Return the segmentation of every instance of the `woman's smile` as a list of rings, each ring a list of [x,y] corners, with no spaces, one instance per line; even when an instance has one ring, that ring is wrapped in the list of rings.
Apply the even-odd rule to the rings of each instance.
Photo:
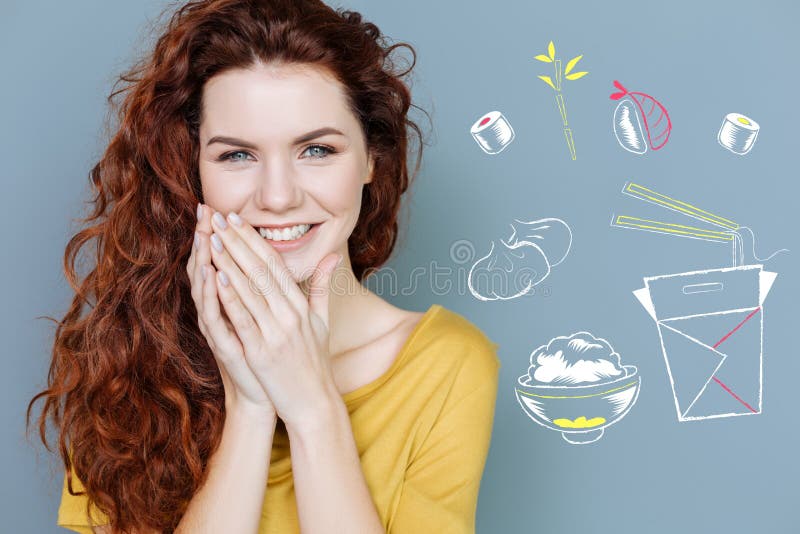
[[[321,224],[317,223],[310,226],[308,224],[295,226],[290,228],[286,228],[281,231],[272,231],[262,228],[258,228],[259,233],[264,237],[271,246],[280,252],[284,252],[296,250],[303,247],[311,241],[316,234]]]

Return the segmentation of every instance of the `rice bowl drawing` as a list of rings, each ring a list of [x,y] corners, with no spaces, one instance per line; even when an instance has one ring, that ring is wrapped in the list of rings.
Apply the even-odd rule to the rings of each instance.
[[[584,331],[567,336],[560,336],[537,348],[531,354],[528,372],[518,377],[515,387],[516,398],[526,415],[543,427],[560,432],[564,440],[571,444],[585,444],[597,441],[604,435],[604,429],[620,421],[637,401],[641,383],[637,367],[633,365],[622,365],[619,356],[607,341]]]

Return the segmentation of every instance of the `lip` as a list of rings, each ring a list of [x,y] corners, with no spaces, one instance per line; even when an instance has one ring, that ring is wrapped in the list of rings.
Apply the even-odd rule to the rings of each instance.
[[[304,234],[301,238],[295,240],[285,241],[277,241],[261,237],[266,241],[275,249],[280,252],[293,251],[306,245],[313,237],[316,234],[319,227],[323,223],[314,223],[310,230]]]

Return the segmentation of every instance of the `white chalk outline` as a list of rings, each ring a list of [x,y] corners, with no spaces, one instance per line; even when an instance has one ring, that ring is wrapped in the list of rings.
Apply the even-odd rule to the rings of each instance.
[[[723,229],[726,231],[720,231],[629,216],[618,216],[612,212],[610,227],[656,233],[678,237],[714,242],[732,242],[732,267],[740,266],[752,262],[745,255],[744,237],[740,231],[746,230],[749,234],[753,261],[764,262],[782,252],[789,252],[785,248],[776,251],[766,258],[760,258],[755,252],[755,236],[750,228],[687,203],[662,194],[629,180],[623,187],[622,193],[637,199]],[[622,220],[627,218],[630,222]]]
[[[642,127],[636,105],[631,97],[625,96],[620,100],[615,109],[612,118],[612,122],[614,133],[619,145],[626,150],[637,155],[643,155],[648,151],[649,147],[646,139],[642,136],[641,140],[644,150],[640,151],[629,149],[621,139],[617,131],[617,112],[621,106],[627,102],[628,102],[632,105],[627,107],[633,107],[633,115],[639,132],[646,132]],[[624,127],[621,123],[619,127]]]
[[[492,155],[497,155],[507,148],[515,140],[515,132],[508,118],[502,112],[495,110],[483,114],[475,121],[470,129],[470,135],[485,154]],[[494,114],[498,114],[495,118],[498,120],[502,120],[502,124],[508,127],[510,135],[507,141],[502,141],[495,134],[495,139],[502,145],[496,150],[492,151],[489,146],[484,146],[485,141],[478,136],[484,131],[489,130],[494,134],[503,133],[503,127],[499,127],[497,122],[489,126],[476,130],[482,120]]]
[[[654,276],[644,278],[645,287],[632,292],[657,324],[662,354],[665,361],[677,415],[679,422],[702,420],[745,415],[757,415],[763,413],[763,342],[764,302],[778,273],[763,271],[763,264],[701,270],[673,274]],[[741,411],[721,413],[702,416],[690,416],[686,415],[706,390],[708,384],[723,365],[729,355],[678,329],[672,324],[664,323],[680,320],[737,313],[752,312],[759,309],[759,346],[758,363],[759,367],[758,384],[758,408],[755,412],[748,410],[743,405]],[[712,312],[661,318],[659,319],[650,295],[650,282],[670,278],[750,270],[759,270],[758,305]],[[670,365],[668,352],[663,339],[662,328],[666,328],[718,355],[722,358],[712,374],[708,378],[703,387],[685,410],[681,410]],[[734,331],[729,335],[735,335]]]
[[[718,131],[717,138],[718,144],[730,152],[739,156],[743,156],[749,153],[754,146],[760,132],[760,124],[744,114],[734,112],[726,114]],[[742,118],[744,118],[750,122],[755,124],[757,128],[754,133],[749,147],[743,152],[737,152],[734,148],[723,143],[722,136],[724,130],[725,130],[728,123],[732,124],[735,127],[740,128],[742,127],[736,125],[733,121],[729,121],[728,118],[731,115],[738,115]]]
[[[610,381],[572,385],[553,385],[544,383],[526,384],[522,380],[530,378],[527,372],[518,377],[515,387],[515,396],[525,415],[540,426],[561,433],[564,440],[573,445],[581,445],[595,442],[603,437],[605,428],[615,424],[624,418],[636,403],[641,389],[641,377],[638,372],[638,367],[634,365],[623,365],[620,358],[620,366],[625,370],[625,374]],[[518,386],[525,388],[534,387],[538,390],[573,391],[579,393],[584,389],[590,388],[596,389],[600,386],[611,386],[624,381],[635,380],[635,381],[620,387],[618,391],[613,390],[594,394],[592,397],[604,395],[611,393],[615,394],[633,392],[631,399],[627,401],[626,407],[616,414],[613,419],[599,426],[585,429],[573,429],[557,426],[536,407],[522,400],[534,394],[519,390]],[[545,348],[554,341],[560,339],[569,339],[577,335],[585,334],[596,340],[604,342],[619,359],[619,355],[608,340],[598,337],[587,331],[578,331],[566,336],[558,336],[539,346],[531,352],[531,356],[541,349]],[[597,434],[593,438],[579,440],[575,437],[569,435],[582,435],[585,434]],[[555,427],[548,426],[530,414],[535,413],[540,417],[551,422]],[[574,397],[581,398],[580,394]]]
[[[518,228],[513,223],[509,223],[512,231],[511,235],[506,239],[498,239],[508,249],[508,253],[519,258],[522,257],[513,253],[516,249],[526,246],[534,247],[544,260],[547,268],[546,273],[534,283],[530,283],[523,289],[514,295],[506,297],[497,295],[493,289],[488,290],[495,298],[486,297],[475,290],[472,283],[472,275],[477,265],[482,261],[492,255],[495,245],[492,240],[489,252],[484,256],[477,259],[471,267],[467,275],[467,286],[474,297],[482,301],[509,300],[526,294],[548,277],[553,267],[562,263],[570,253],[573,240],[573,234],[569,225],[563,219],[550,217],[528,221],[514,218],[513,221],[522,225],[535,225],[539,223],[545,223],[556,222],[561,224],[567,231],[569,239],[565,253],[555,262],[551,262],[547,255],[535,240],[543,242],[544,237],[534,234],[519,236],[518,231],[526,229],[526,227]],[[490,272],[495,267],[493,262],[486,266]],[[506,273],[510,273],[514,270],[512,264],[512,271],[503,269]],[[543,226],[544,231],[551,226]]]

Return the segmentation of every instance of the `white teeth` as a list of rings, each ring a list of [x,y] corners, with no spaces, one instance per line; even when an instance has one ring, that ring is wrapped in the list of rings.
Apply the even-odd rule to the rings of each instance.
[[[309,224],[301,224],[293,227],[273,230],[262,228],[258,228],[259,232],[264,238],[276,241],[284,241],[297,239],[302,236],[310,229],[311,225]]]

